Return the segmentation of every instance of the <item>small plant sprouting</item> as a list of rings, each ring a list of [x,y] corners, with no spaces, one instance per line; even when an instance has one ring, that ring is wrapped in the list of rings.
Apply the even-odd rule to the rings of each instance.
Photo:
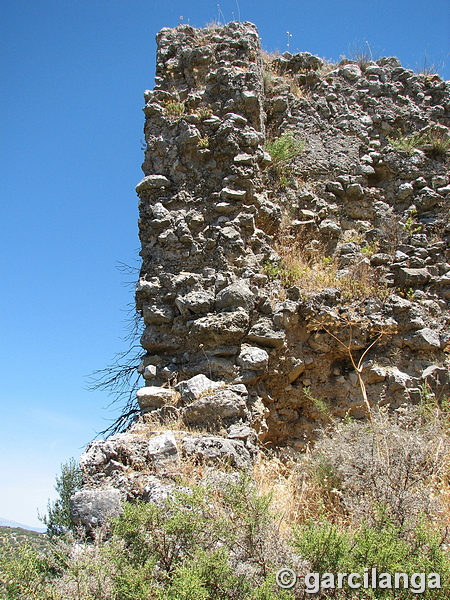
[[[329,421],[334,421],[334,418],[327,403],[323,400],[314,396],[311,392],[310,386],[303,387],[303,392],[305,396],[313,405],[321,417]]]
[[[361,247],[361,251],[365,256],[370,257],[375,254],[379,252],[379,242],[375,240]]]
[[[395,149],[404,151],[411,155],[417,150],[422,150],[433,158],[446,157],[450,151],[450,135],[448,130],[438,127],[431,127],[428,131],[422,132],[417,132],[408,136],[403,135],[399,130],[394,137],[387,139]]]
[[[185,106],[182,102],[174,100],[169,100],[164,106],[167,114],[172,117],[176,118],[180,118],[185,112]]]
[[[274,281],[280,277],[280,265],[269,260],[267,260],[263,268],[263,273],[267,276],[270,281]]]
[[[266,94],[272,91],[274,86],[274,75],[270,68],[266,66],[265,71],[264,69],[263,80],[264,90]]]
[[[207,149],[209,146],[209,138],[210,137],[206,136],[201,138],[198,140],[198,147],[201,149]]]
[[[443,129],[435,127],[429,130],[428,135],[427,133],[426,141],[423,147],[424,151],[429,153],[433,157],[443,157],[447,156],[450,152],[450,135],[448,130]]]
[[[414,289],[410,287],[406,291],[406,299],[410,301],[412,301],[414,297]]]
[[[266,150],[271,156],[274,167],[281,171],[287,166],[288,163],[296,158],[304,151],[306,144],[304,140],[295,139],[291,134],[286,133],[281,135],[281,136],[266,144]]]
[[[417,214],[417,209],[412,209],[409,214],[404,224],[404,231],[410,236],[421,231],[422,225],[417,224],[416,218]]]
[[[200,120],[204,120],[210,118],[213,114],[213,112],[211,108],[205,106],[201,106],[197,109],[196,113]]]
[[[394,137],[388,137],[388,140],[395,149],[403,151],[408,153],[408,155],[412,155],[420,146],[424,141],[423,136],[417,133],[410,136],[405,136],[401,131],[397,131]]]

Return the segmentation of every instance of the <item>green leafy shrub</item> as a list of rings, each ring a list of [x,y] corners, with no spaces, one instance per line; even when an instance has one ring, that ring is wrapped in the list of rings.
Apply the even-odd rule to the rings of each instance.
[[[37,600],[52,600],[58,598],[55,590],[50,586],[51,568],[45,556],[41,554],[27,542],[15,549],[9,544],[0,545],[0,598],[11,600],[26,600],[30,599]]]
[[[374,567],[378,574],[385,573],[405,573],[410,576],[415,573],[439,573],[441,580],[441,589],[429,589],[420,597],[438,599],[448,598],[448,586],[450,582],[450,563],[448,555],[442,547],[442,538],[420,524],[406,536],[403,528],[393,523],[381,507],[377,512],[378,518],[374,525],[363,524],[356,529],[347,528],[326,521],[316,522],[310,521],[296,531],[295,538],[295,545],[298,550],[310,563],[310,572],[321,573],[364,573],[366,568],[370,574]],[[364,589],[364,598],[389,598],[397,600],[411,598],[411,590],[399,588],[400,589]],[[341,598],[355,598],[355,591],[344,585],[341,591],[336,590],[334,597]],[[327,597],[319,594],[319,598]]]
[[[259,495],[249,476],[229,478],[211,489],[203,485],[184,488],[158,503],[125,504],[123,514],[113,521],[109,540],[99,531],[94,540],[73,537],[69,532],[66,539],[54,536],[51,551],[46,556],[24,546],[20,555],[0,554],[0,579],[7,581],[4,598],[22,600],[170,600],[293,600],[292,594],[279,589],[274,582],[274,572],[287,564],[292,564],[292,550],[279,537],[274,515],[270,511],[270,496]]]

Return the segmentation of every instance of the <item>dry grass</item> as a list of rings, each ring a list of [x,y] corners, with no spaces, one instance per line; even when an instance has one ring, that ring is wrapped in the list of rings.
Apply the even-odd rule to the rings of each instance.
[[[253,477],[260,495],[271,494],[272,498],[271,508],[279,517],[280,530],[288,536],[296,526],[301,525],[311,519],[318,520],[325,515],[334,522],[345,523],[347,518],[335,486],[335,482],[332,473],[327,471],[326,467],[317,468],[317,463],[313,463],[309,451],[295,460],[282,461],[276,453],[268,454],[261,454],[253,470]]]
[[[304,241],[293,241],[288,237],[281,236],[275,245],[275,249],[281,260],[279,264],[266,264],[265,273],[272,279],[279,279],[284,287],[299,286],[303,292],[312,292],[330,288],[340,288],[342,298],[349,301],[358,300],[374,297],[385,299],[389,293],[388,287],[379,284],[373,269],[365,260],[348,267],[347,273],[339,273],[336,258],[326,256],[322,248],[318,247],[311,250]]]
[[[259,494],[272,494],[271,508],[279,517],[279,529],[288,536],[295,527],[311,520],[318,521],[325,519],[341,526],[351,527],[372,517],[376,502],[385,502],[389,506],[391,517],[405,527],[415,526],[424,516],[431,526],[441,530],[448,528],[450,513],[450,439],[436,415],[424,420],[417,408],[404,408],[392,413],[379,411],[372,423],[351,421],[330,426],[316,446],[296,458],[282,460],[279,453],[261,454],[254,468],[253,475]]]

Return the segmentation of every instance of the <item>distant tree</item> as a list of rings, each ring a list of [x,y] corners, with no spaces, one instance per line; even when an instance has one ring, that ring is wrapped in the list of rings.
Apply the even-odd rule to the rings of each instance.
[[[61,465],[61,475],[56,478],[56,482],[55,489],[60,497],[53,501],[48,500],[47,509],[47,514],[38,517],[47,526],[47,534],[51,537],[61,535],[68,530],[73,530],[74,526],[71,521],[70,516],[70,498],[82,486],[82,472],[77,462],[72,457],[68,462]]]

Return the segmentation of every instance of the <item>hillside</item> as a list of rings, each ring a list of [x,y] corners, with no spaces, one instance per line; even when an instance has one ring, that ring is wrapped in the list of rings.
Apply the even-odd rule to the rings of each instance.
[[[30,530],[23,529],[18,527],[0,526],[0,544],[7,542],[12,545],[12,547],[16,548],[23,544],[28,542],[36,548],[42,550],[46,548],[48,544],[48,540],[45,534]]]

